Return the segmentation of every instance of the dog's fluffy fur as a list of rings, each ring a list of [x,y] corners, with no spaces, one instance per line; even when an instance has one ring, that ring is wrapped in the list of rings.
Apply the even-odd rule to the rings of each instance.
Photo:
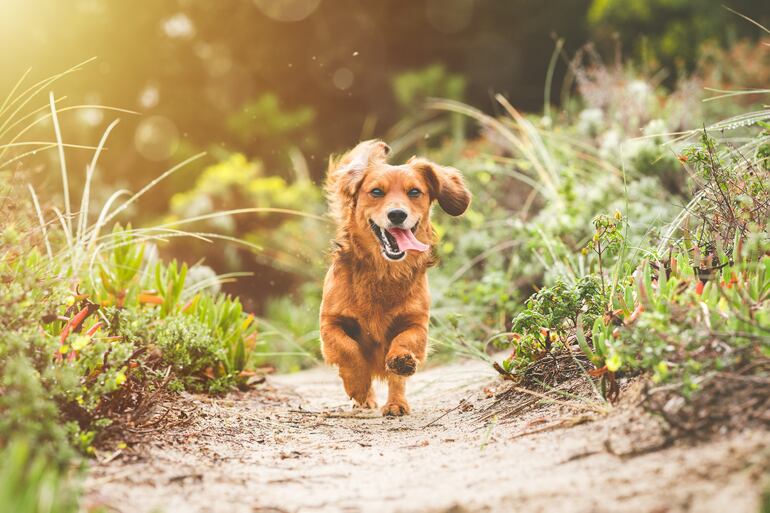
[[[431,205],[435,200],[448,213],[455,216],[462,214],[469,205],[471,196],[458,171],[420,158],[413,158],[403,165],[393,166],[386,163],[390,148],[382,141],[365,141],[338,159],[330,159],[326,185],[331,212],[337,223],[336,248],[324,284],[320,318],[322,349],[326,362],[337,366],[347,394],[362,408],[377,408],[372,383],[374,378],[387,380],[389,389],[387,402],[381,412],[385,415],[405,415],[410,411],[405,395],[405,382],[426,358],[430,300],[426,270],[434,261],[431,247],[427,252],[421,243],[433,245],[436,236],[429,220]],[[416,250],[401,251],[395,240],[412,240]],[[394,208],[407,215],[403,221],[394,225],[391,218]],[[392,234],[412,232],[397,239]]]

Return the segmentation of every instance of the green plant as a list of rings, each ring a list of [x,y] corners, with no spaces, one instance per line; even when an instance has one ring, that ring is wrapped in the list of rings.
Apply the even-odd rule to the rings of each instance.
[[[511,325],[513,351],[510,357],[503,362],[503,369],[508,372],[524,368],[554,350],[569,349],[568,337],[576,330],[581,334],[583,322],[592,323],[594,318],[600,323],[606,297],[599,286],[598,280],[593,276],[586,276],[573,285],[569,285],[563,281],[557,281],[555,285],[542,289],[527,300],[525,309],[514,318]]]
[[[184,288],[186,275],[188,270],[186,264],[178,265],[177,261],[173,260],[170,264],[156,263],[154,271],[154,283],[156,287],[155,293],[160,299],[160,318],[165,317],[176,311],[180,306],[180,301]]]
[[[281,107],[279,98],[276,94],[266,93],[253,100],[246,103],[234,113],[229,115],[227,119],[227,128],[244,143],[250,143],[255,140],[269,140],[279,144],[287,144],[283,139],[290,140],[294,136],[305,131],[314,122],[315,112],[311,107],[304,106],[291,110],[287,110]]]
[[[30,186],[32,205],[23,204],[16,181],[1,182],[3,207],[14,214],[3,218],[0,228],[4,244],[0,256],[0,276],[4,285],[0,298],[0,435],[0,449],[20,434],[29,442],[34,462],[37,455],[62,468],[75,457],[75,450],[90,454],[107,426],[141,412],[160,387],[178,385],[197,390],[220,392],[245,384],[255,361],[251,353],[257,342],[256,325],[237,299],[223,296],[211,287],[235,275],[218,276],[212,273],[199,279],[189,279],[187,263],[165,263],[157,257],[154,243],[181,236],[207,241],[224,238],[233,242],[243,242],[233,237],[182,231],[177,227],[200,219],[180,218],[149,228],[122,227],[115,219],[156,185],[182,167],[176,166],[121,202],[126,190],[112,193],[94,219],[90,207],[91,184],[98,157],[116,121],[107,128],[88,167],[80,197],[80,210],[74,209],[62,136],[57,119],[59,102],[51,95],[49,105],[56,141],[49,147],[58,149],[62,182],[63,209],[40,202],[37,192]],[[19,101],[23,107],[43,88],[34,87]],[[8,145],[0,144],[3,156],[10,152],[15,138]],[[209,219],[232,214],[215,212],[201,216]],[[261,209],[246,209],[237,213],[256,212]]]
[[[244,251],[244,245],[230,245],[223,247],[200,248],[198,242],[193,239],[176,239],[170,249],[177,254],[187,254],[195,243],[196,251],[209,265],[226,270],[236,270],[255,263],[297,276],[297,281],[320,278],[323,271],[316,256],[321,254],[331,236],[327,219],[322,217],[325,207],[320,189],[309,180],[306,174],[300,173],[292,182],[280,176],[266,176],[261,161],[247,159],[243,154],[229,154],[219,162],[205,168],[190,189],[174,194],[170,201],[170,217],[167,223],[175,227],[178,220],[195,220],[191,223],[201,234],[218,233],[228,237],[238,237],[249,242],[249,247],[259,251]],[[237,214],[252,213],[249,217]]]
[[[697,0],[685,3],[674,0],[632,0],[628,1],[612,0],[593,0],[588,13],[588,21],[597,29],[598,35],[607,37],[610,32],[618,34],[625,47],[629,47],[647,60],[659,60],[682,67],[692,65],[706,42],[726,43],[739,34],[751,34],[753,27],[736,15],[734,9],[744,15],[760,19],[766,14],[758,4],[745,0],[739,0],[730,4],[731,9],[727,9],[721,2],[713,0]],[[688,23],[683,22],[683,16],[687,17]],[[644,33],[644,37],[633,37]]]
[[[215,297],[198,295],[193,300],[188,313],[209,329],[208,330],[223,348],[225,353],[223,360],[224,370],[227,374],[236,378],[254,364],[254,353],[257,342],[257,324],[253,315],[246,316],[239,300],[226,296]]]
[[[13,438],[0,451],[0,502],[6,511],[18,513],[74,513],[78,511],[78,505],[76,489],[73,485],[73,477],[70,473],[50,464],[49,460],[35,449],[34,444],[23,438]]]
[[[118,306],[136,303],[138,293],[137,286],[144,263],[145,244],[137,242],[131,231],[130,225],[124,230],[119,224],[115,224],[112,234],[110,249],[96,255],[100,260],[97,266],[99,279],[90,280],[90,286],[100,303],[114,304]]]
[[[624,243],[623,228],[623,217],[620,211],[616,211],[612,217],[604,215],[600,215],[594,218],[593,222],[594,230],[591,240],[583,249],[583,254],[587,255],[590,250],[597,255],[598,270],[601,286],[601,293],[606,297],[609,293],[605,284],[605,270],[607,257],[618,251]]]

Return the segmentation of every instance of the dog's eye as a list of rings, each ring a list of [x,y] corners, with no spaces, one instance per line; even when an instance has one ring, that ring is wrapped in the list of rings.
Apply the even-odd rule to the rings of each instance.
[[[376,198],[382,197],[386,194],[384,192],[382,189],[378,188],[375,188],[371,190],[370,193],[373,197],[378,197]]]
[[[409,190],[407,194],[409,197],[414,198],[419,197],[422,193],[419,189],[415,188],[413,188]]]

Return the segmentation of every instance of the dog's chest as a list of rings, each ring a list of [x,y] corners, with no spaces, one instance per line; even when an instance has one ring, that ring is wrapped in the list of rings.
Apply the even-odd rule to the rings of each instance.
[[[359,342],[377,344],[387,344],[399,333],[409,325],[408,319],[409,315],[415,308],[428,310],[427,288],[421,287],[401,287],[400,290],[394,287],[374,287],[367,288],[358,288],[354,298],[355,304],[351,311],[355,313],[354,317],[359,329]]]
[[[377,297],[369,296],[368,300],[366,297],[357,298],[357,307],[353,309],[356,314],[355,319],[359,327],[360,335],[360,342],[367,342],[380,344],[388,342],[388,332],[393,330],[392,324],[400,317],[401,309],[389,302],[378,301]]]

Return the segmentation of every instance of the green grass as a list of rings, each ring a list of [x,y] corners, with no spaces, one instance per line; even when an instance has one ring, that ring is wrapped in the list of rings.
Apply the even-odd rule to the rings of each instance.
[[[260,323],[243,309],[239,299],[218,292],[220,285],[247,273],[216,274],[206,267],[159,259],[157,245],[183,236],[203,244],[234,243],[255,252],[263,251],[258,244],[225,234],[181,229],[199,221],[227,216],[278,214],[310,219],[314,215],[283,208],[242,208],[171,219],[150,227],[121,226],[118,221],[155,186],[204,155],[196,155],[167,170],[133,194],[122,189],[110,193],[100,209],[93,209],[91,190],[98,161],[118,120],[109,123],[96,147],[65,144],[58,114],[80,107],[61,107],[62,100],[48,94],[48,114],[29,105],[57,80],[78,67],[24,89],[20,80],[0,107],[0,172],[4,209],[12,213],[1,221],[0,275],[6,286],[0,296],[0,448],[6,458],[2,468],[4,498],[15,490],[19,495],[3,503],[17,506],[14,511],[68,511],[76,509],[75,496],[62,491],[69,488],[69,466],[80,454],[91,454],[106,427],[121,429],[113,424],[125,413],[152,406],[142,402],[161,388],[220,393],[247,386],[267,353]],[[53,190],[41,194],[10,168],[44,151],[54,151],[58,159],[62,203],[56,206]],[[72,191],[66,150],[93,150],[81,191]],[[31,128],[48,118],[53,124],[53,141],[20,143]]]
[[[453,100],[431,100],[429,108],[450,113],[453,139],[436,148],[421,148],[436,160],[461,169],[475,194],[473,206],[462,220],[434,215],[441,266],[431,271],[434,362],[467,355],[485,360],[524,387],[547,360],[569,359],[604,397],[616,398],[618,376],[642,374],[691,398],[707,375],[732,371],[770,358],[770,239],[768,235],[770,164],[770,111],[764,108],[689,131],[674,119],[690,106],[686,91],[666,91],[628,67],[579,67],[573,63],[572,77],[578,85],[561,109],[546,105],[542,116],[522,114],[501,96],[496,97],[503,114],[497,118]],[[322,253],[329,236],[320,190],[305,177],[292,182],[263,175],[258,163],[234,154],[203,170],[192,188],[172,197],[169,216],[150,227],[120,224],[152,189],[204,156],[198,153],[167,170],[135,193],[123,190],[93,195],[94,173],[118,120],[109,123],[96,146],[66,144],[59,116],[82,106],[64,107],[64,100],[49,93],[46,105],[35,107],[32,103],[75,68],[25,88],[24,76],[0,105],[0,172],[8,215],[0,224],[0,277],[6,286],[0,295],[0,478],[0,496],[21,511],[71,511],[76,502],[67,493],[76,454],[90,454],[100,438],[125,412],[148,406],[140,401],[162,388],[217,393],[247,387],[261,366],[290,371],[319,362],[317,316],[323,267],[306,255]],[[264,319],[249,314],[239,299],[219,292],[220,285],[248,274],[237,271],[219,275],[206,266],[159,258],[158,246],[171,242],[178,248],[208,247],[210,255],[238,256],[238,246],[257,262],[293,275],[300,284],[292,296],[270,298]],[[10,169],[39,151],[55,154],[60,191],[38,190]],[[431,124],[447,129],[434,112],[396,126],[398,148],[409,149]],[[72,151],[93,151],[81,189],[73,190],[66,156]],[[25,141],[25,136],[46,119],[53,125],[52,141]],[[410,97],[423,95],[418,73],[400,85]],[[463,141],[466,117],[482,127],[481,137]],[[506,349],[510,356],[498,364],[489,356],[494,349]],[[429,72],[429,86],[444,72]],[[108,198],[97,208],[91,197]]]

